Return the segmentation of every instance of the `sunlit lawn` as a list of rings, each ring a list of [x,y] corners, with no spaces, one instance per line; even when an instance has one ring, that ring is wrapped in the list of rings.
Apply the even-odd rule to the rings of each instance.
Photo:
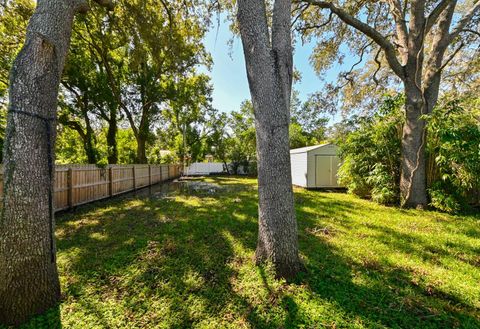
[[[240,178],[207,178],[209,182],[220,184],[224,188],[177,194],[168,198],[150,197],[125,197],[81,208],[57,218],[58,263],[64,299],[59,308],[42,317],[34,319],[28,326],[32,328],[190,328],[480,328],[480,215],[461,216],[455,217],[435,212],[408,211],[384,207],[340,193],[322,193],[317,191],[295,190],[301,254],[307,270],[292,284],[274,280],[270,267],[255,267],[252,260],[257,238],[257,197],[255,180]]]

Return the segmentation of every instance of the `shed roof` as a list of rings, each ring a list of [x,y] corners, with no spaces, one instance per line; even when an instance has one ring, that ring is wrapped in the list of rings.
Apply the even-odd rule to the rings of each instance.
[[[321,148],[328,145],[330,145],[333,143],[324,143],[326,144],[322,144],[313,146],[304,147],[290,150],[290,153],[293,154],[304,153]]]

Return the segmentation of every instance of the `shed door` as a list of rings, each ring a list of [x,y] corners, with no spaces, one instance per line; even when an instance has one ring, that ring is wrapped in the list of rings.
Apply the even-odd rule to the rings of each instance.
[[[332,181],[332,156],[325,156],[319,155],[315,157],[315,185],[318,187],[328,186],[332,186],[333,182]]]

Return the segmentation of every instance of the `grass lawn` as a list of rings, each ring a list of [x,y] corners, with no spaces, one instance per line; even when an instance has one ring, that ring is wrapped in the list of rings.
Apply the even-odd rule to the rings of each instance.
[[[63,295],[62,304],[44,316],[33,319],[26,327],[37,328],[196,328],[480,328],[480,215],[452,216],[440,213],[388,208],[341,193],[326,193],[297,189],[295,193],[301,255],[307,269],[292,285],[275,279],[269,266],[257,267],[252,265],[257,235],[257,196],[255,180],[242,178],[207,178],[202,181],[218,184],[216,188],[203,188],[174,193],[167,197],[130,196],[97,203],[57,217],[58,263]]]

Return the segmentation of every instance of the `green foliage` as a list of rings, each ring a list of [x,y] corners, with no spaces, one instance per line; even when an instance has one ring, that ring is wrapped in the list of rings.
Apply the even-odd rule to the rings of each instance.
[[[424,329],[457,328],[472,329],[480,327],[479,242],[479,214],[456,216],[430,211],[404,210],[383,206],[341,193],[324,193],[299,189],[295,190],[300,250],[306,270],[291,284],[275,279],[271,266],[255,266],[254,259],[258,229],[258,197],[256,180],[236,178],[209,178],[189,183],[195,188],[163,186],[160,194],[128,196],[88,205],[58,217],[56,227],[58,265],[63,298],[59,306],[32,320],[25,328],[39,329],[64,328],[293,328],[420,328]],[[163,194],[166,190],[173,191],[167,198]]]
[[[319,144],[323,142],[326,138],[326,129],[329,120],[325,115],[325,104],[319,99],[312,95],[306,102],[302,104],[298,97],[298,92],[294,90],[292,94],[291,107],[291,121],[289,129],[290,137],[290,148],[297,148]]]
[[[339,171],[339,181],[348,188],[349,192],[362,197],[371,197],[374,201],[384,204],[393,204],[399,201],[399,183],[400,147],[401,129],[403,120],[401,108],[403,104],[403,99],[402,96],[388,97],[373,116],[367,117],[354,118],[350,124],[357,128],[344,138],[337,141],[340,148],[340,154],[344,162]]]
[[[57,130],[56,151],[55,149],[56,157],[56,164],[84,164],[88,163],[88,161],[84,147],[82,141],[78,137],[77,132],[70,128],[62,126],[58,126]]]
[[[256,167],[254,164],[250,165],[252,161],[256,161],[256,136],[255,127],[254,110],[251,101],[245,101],[241,104],[240,111],[236,112],[237,111],[232,112],[230,116],[230,128],[232,131],[228,153],[228,157],[232,163],[234,173],[236,173],[240,166],[251,168],[251,173],[255,173]]]
[[[57,130],[56,159],[56,164],[85,164],[89,163],[81,138],[79,139],[76,131],[70,128],[66,127],[60,125]],[[131,164],[136,163],[136,155],[135,151],[136,147],[136,141],[132,129],[119,129],[117,133],[118,159],[118,164]],[[108,164],[108,148],[106,140],[106,129],[102,129],[101,131],[96,132],[96,143],[95,147],[98,152],[99,159],[96,164],[101,166]]]
[[[7,92],[9,80],[9,72],[14,59],[24,42],[25,33],[28,21],[34,10],[35,4],[32,0],[23,0],[7,1],[3,0],[0,4],[0,106],[4,103]]]
[[[466,208],[468,204],[478,202],[475,198],[480,188],[480,123],[474,111],[466,111],[459,100],[445,101],[437,106],[431,115],[426,116],[428,133],[427,154],[429,159],[427,175],[431,205],[437,209],[448,212],[457,212]],[[340,180],[353,194],[363,197],[371,197],[374,201],[384,204],[394,204],[398,202],[399,194],[400,152],[401,130],[403,119],[402,105],[404,100],[399,96],[387,98],[376,114],[370,117],[356,118],[349,123],[355,127],[346,137],[337,141],[340,147],[343,163],[339,171]]]
[[[450,212],[456,212],[465,207],[465,205],[472,201],[472,194],[480,190],[480,120],[472,113],[465,110],[458,99],[441,104],[435,108],[432,115],[427,117],[428,123],[428,134],[429,138],[428,149],[429,153],[433,159],[435,166],[431,166],[429,174],[432,185],[430,189],[431,203],[435,208]]]
[[[309,138],[305,133],[299,123],[291,123],[289,127],[290,147],[292,149],[299,148],[307,146],[314,145],[315,141]]]

